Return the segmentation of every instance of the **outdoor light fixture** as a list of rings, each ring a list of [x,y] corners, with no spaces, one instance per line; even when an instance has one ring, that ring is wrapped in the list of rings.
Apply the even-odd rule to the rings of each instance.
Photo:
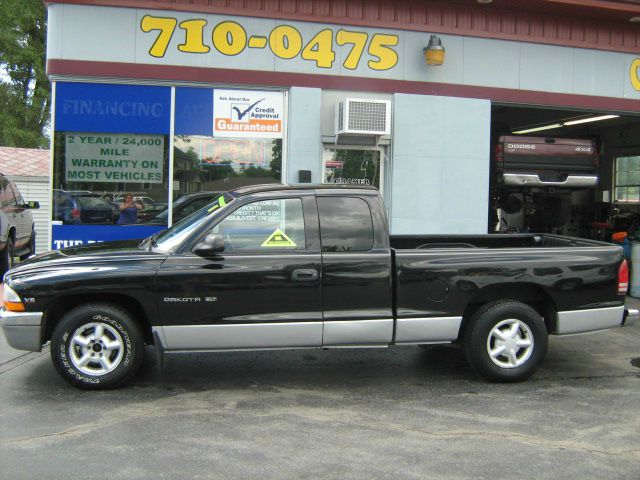
[[[572,120],[546,125],[512,131],[513,134],[522,134],[546,130],[564,127],[565,126],[570,126],[585,123],[598,121],[610,119],[619,117],[619,115],[602,115],[600,116],[590,117]]]
[[[432,34],[429,39],[428,45],[423,49],[427,65],[439,66],[443,64],[445,59],[445,48],[443,47],[441,39],[435,35]]]

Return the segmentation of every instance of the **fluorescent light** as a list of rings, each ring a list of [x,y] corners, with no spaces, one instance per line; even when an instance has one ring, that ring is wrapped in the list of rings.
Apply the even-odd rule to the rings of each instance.
[[[568,121],[561,123],[557,123],[536,127],[512,131],[513,134],[522,134],[535,132],[563,127],[564,126],[570,126],[585,123],[597,121],[610,119],[619,117],[619,115],[604,115],[600,116],[592,117]]]
[[[563,126],[563,124],[561,123],[557,123],[555,124],[547,125],[543,126],[526,129],[511,132],[514,134],[521,134],[534,132],[551,129],[559,128]]]
[[[569,126],[579,124],[597,121],[610,119],[619,117],[619,115],[605,115],[601,116],[586,118],[575,120],[564,122],[563,125]]]

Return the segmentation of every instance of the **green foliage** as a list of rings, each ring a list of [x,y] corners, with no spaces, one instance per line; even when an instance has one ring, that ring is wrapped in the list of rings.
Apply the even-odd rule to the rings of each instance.
[[[42,0],[0,0],[0,69],[9,77],[0,83],[0,145],[31,148],[48,146],[49,140],[44,133],[49,124],[51,87],[45,71],[46,10]]]

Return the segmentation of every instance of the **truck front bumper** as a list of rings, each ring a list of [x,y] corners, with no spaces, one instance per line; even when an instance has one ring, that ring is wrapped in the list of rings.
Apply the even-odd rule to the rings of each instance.
[[[640,316],[640,310],[636,309],[625,309],[624,315],[623,317],[622,326],[631,326],[637,323],[638,319]]]
[[[2,328],[8,344],[14,349],[38,352],[42,350],[42,312],[14,312],[8,311],[3,308],[0,311],[0,325]]]

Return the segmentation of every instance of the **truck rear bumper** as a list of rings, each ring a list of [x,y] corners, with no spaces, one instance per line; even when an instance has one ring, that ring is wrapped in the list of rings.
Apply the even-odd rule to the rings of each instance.
[[[598,184],[598,177],[590,175],[568,175],[564,181],[544,181],[536,174],[512,173],[505,173],[503,176],[504,184],[511,186],[542,187],[548,187],[552,186],[559,187],[575,188],[580,187],[590,187]]]
[[[623,326],[631,326],[637,323],[638,319],[640,316],[640,311],[637,309],[625,309],[622,325]]]
[[[41,330],[43,313],[39,312],[11,312],[4,309],[0,309],[0,325],[2,328],[8,344],[14,349],[38,352],[42,350],[42,334]]]
[[[557,329],[552,333],[560,335],[583,333],[607,329],[622,326],[629,326],[635,324],[640,314],[639,310],[633,309],[626,309],[622,306],[593,309],[569,311],[558,312]]]

